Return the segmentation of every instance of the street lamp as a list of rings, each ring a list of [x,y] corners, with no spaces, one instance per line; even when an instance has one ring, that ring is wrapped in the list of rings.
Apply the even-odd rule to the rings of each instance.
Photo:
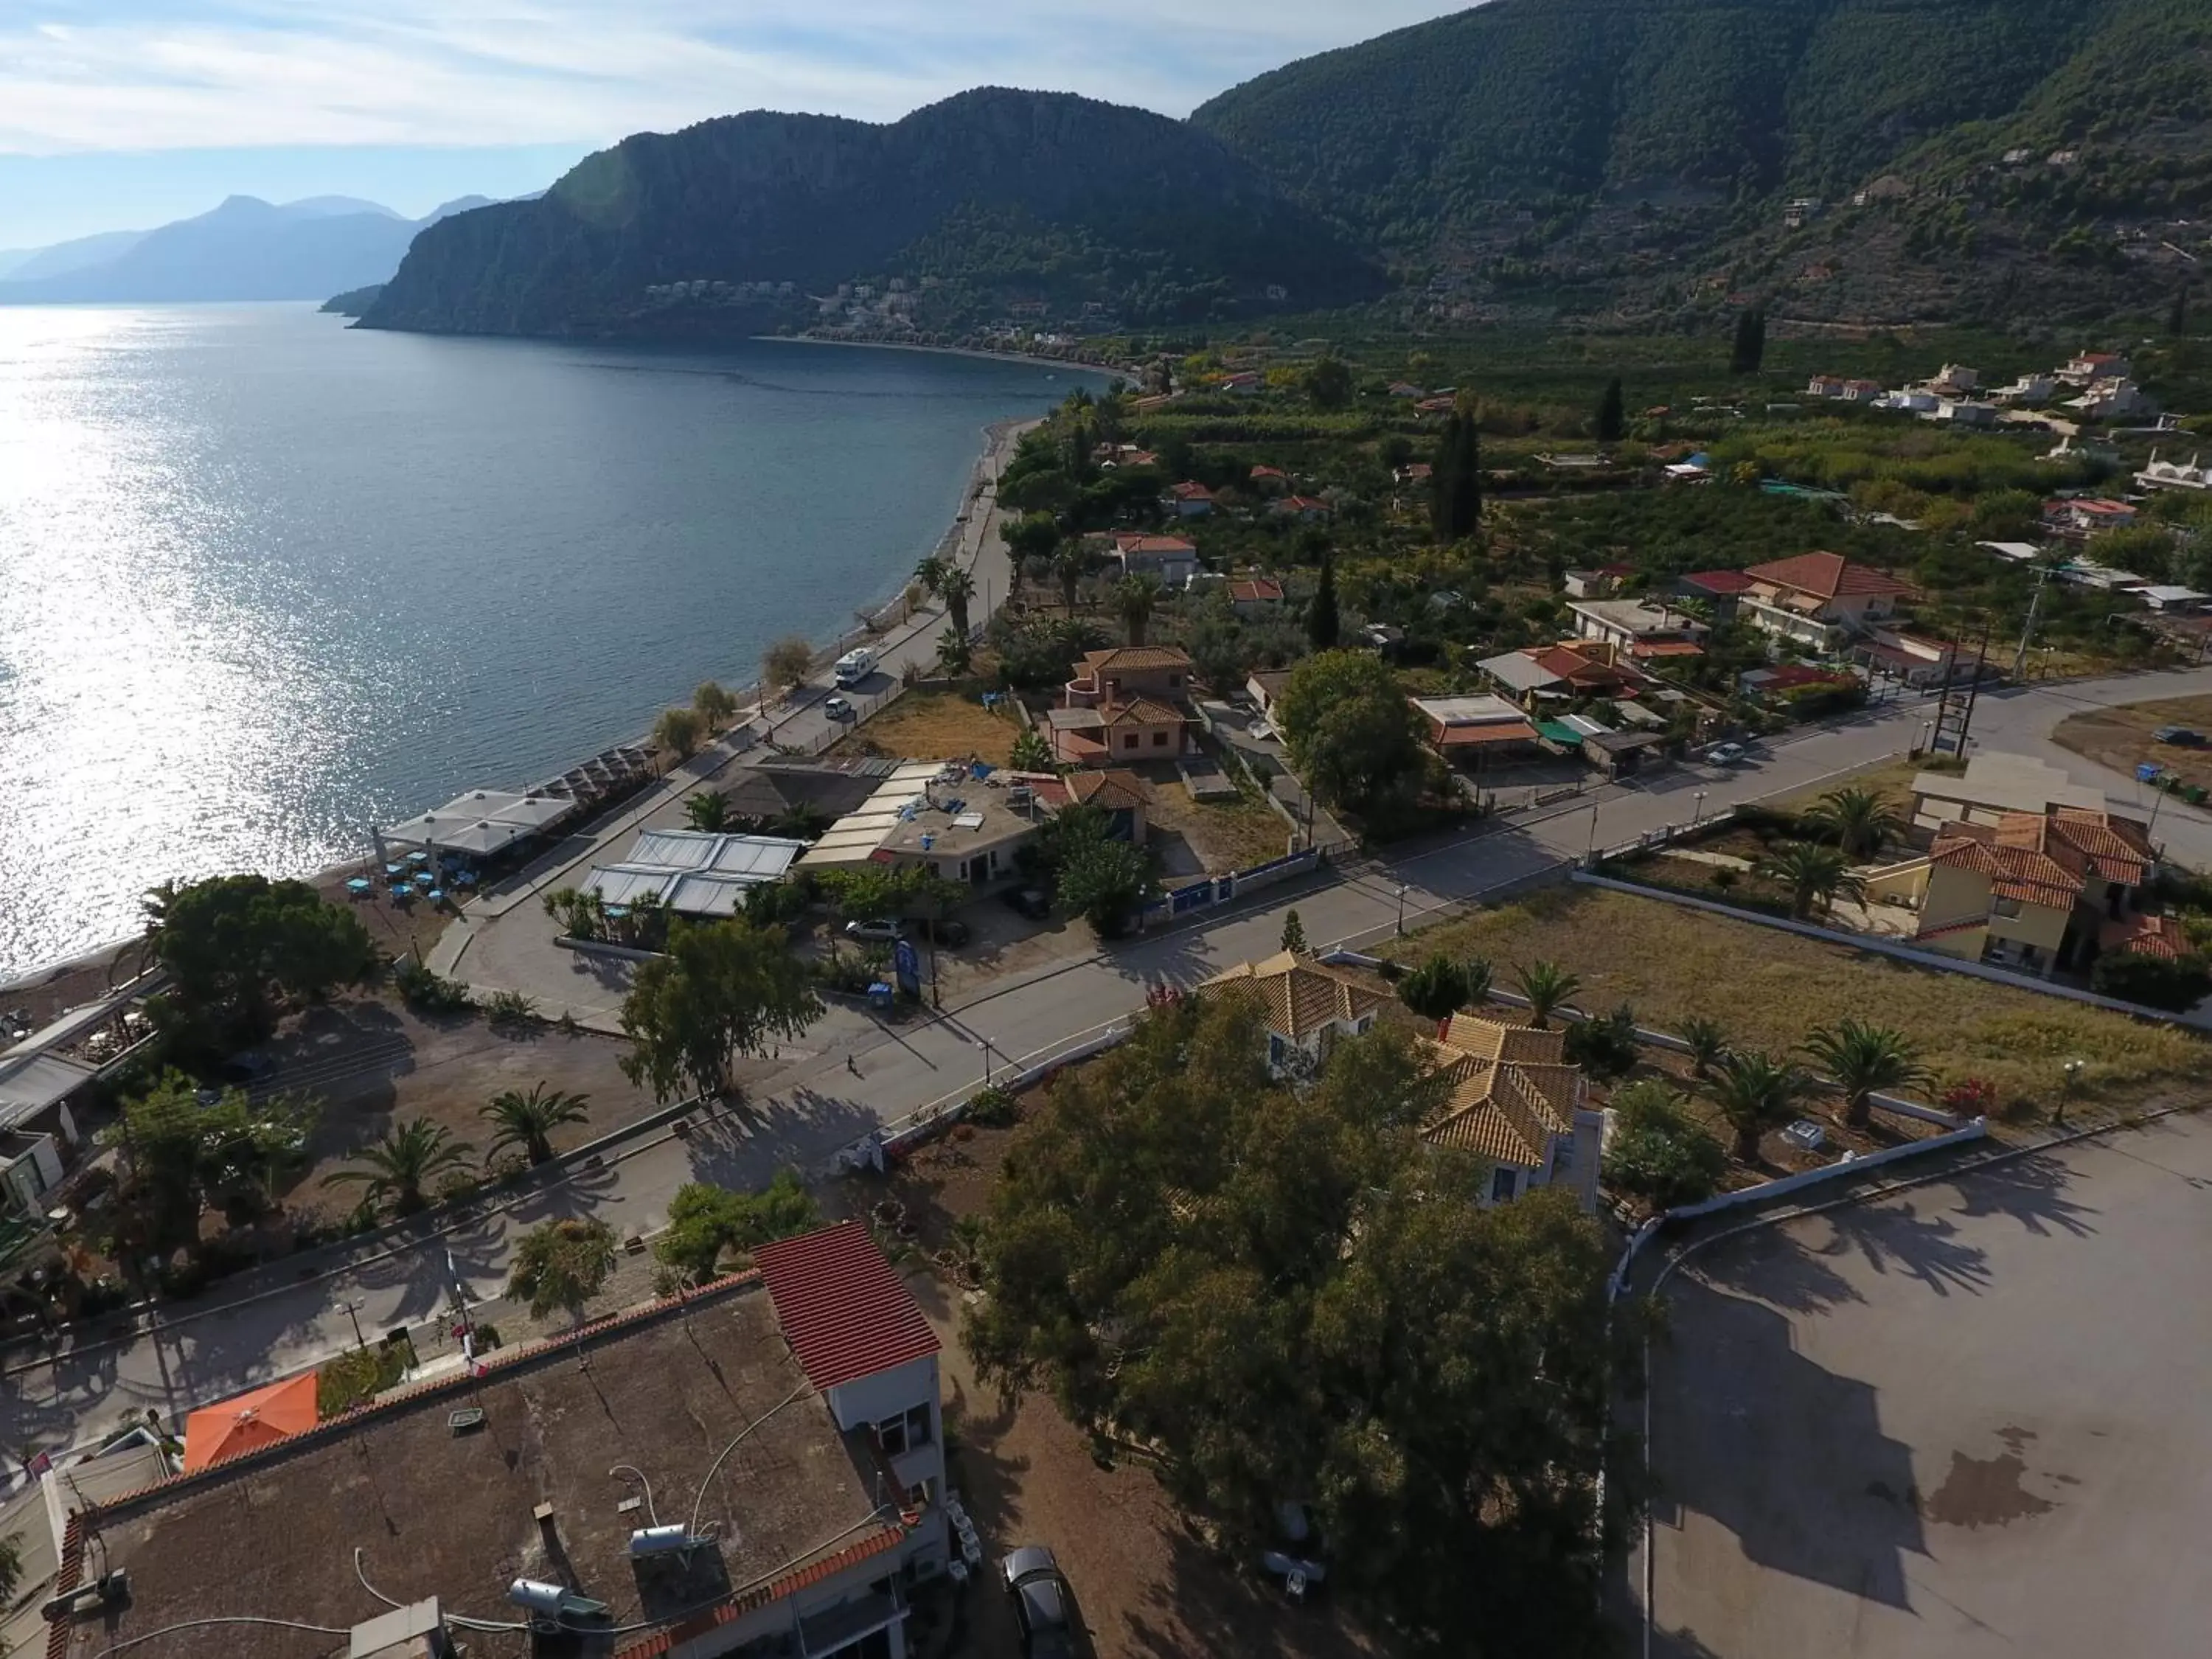
[[[1405,906],[1408,888],[1408,884],[1401,882],[1396,884],[1397,910],[1396,932],[1401,937],[1405,931]]]
[[[984,1054],[984,1086],[988,1087],[991,1084],[994,1048],[991,1040],[979,1033],[969,1039],[972,1044],[980,1048]]]
[[[1693,796],[1693,815],[1692,824],[1693,829],[1701,822],[1703,804],[1707,797],[1708,791],[1699,790]]]
[[[1590,809],[1590,819],[1586,848],[1586,863],[1594,860],[1595,842],[1598,827],[1599,805],[1594,801]]]
[[[349,1315],[356,1337],[357,1346],[365,1350],[368,1346],[358,1317],[359,1304],[356,1301],[349,1299],[343,1301],[340,1304]]]
[[[2078,1057],[2063,1061],[2061,1097],[2057,1111],[2054,1115],[2054,1127],[2065,1125],[2067,1108],[2077,1087],[2079,1079],[2085,1066],[2085,1061]]]

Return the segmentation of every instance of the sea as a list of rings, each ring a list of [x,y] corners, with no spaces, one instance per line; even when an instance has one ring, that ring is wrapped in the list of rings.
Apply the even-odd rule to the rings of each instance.
[[[356,330],[307,305],[0,308],[0,982],[136,933],[144,891],[161,882],[244,870],[301,876],[367,853],[371,828],[428,809],[466,787],[527,786],[641,732],[704,678],[748,685],[770,640],[794,632],[825,641],[891,594],[953,522],[989,422],[1042,412],[1094,375],[1037,363],[772,340],[682,349],[427,337]]]

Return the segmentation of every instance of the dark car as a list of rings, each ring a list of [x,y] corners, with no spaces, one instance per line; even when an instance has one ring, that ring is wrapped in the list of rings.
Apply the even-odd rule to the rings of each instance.
[[[2191,728],[2177,726],[2166,726],[2156,729],[2152,735],[2157,743],[2180,746],[2202,746],[2205,741],[2203,734]]]
[[[1033,887],[1010,890],[1004,895],[1005,902],[1020,914],[1033,920],[1044,920],[1049,917],[1051,911],[1049,897],[1042,889]]]
[[[1051,1550],[1042,1546],[1024,1546],[1011,1552],[1001,1559],[1002,1583],[1012,1601],[1017,1620],[1023,1635],[1025,1659],[1071,1659],[1076,1651],[1071,1595]]]
[[[910,924],[915,937],[946,947],[957,949],[968,944],[972,935],[968,923],[956,919],[946,918],[932,921],[921,920]]]

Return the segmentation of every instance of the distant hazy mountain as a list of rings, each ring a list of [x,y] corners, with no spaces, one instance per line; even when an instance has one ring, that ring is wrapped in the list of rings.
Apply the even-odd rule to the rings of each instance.
[[[252,197],[233,196],[211,212],[143,233],[110,233],[35,252],[11,269],[0,269],[0,304],[106,301],[141,302],[309,299],[380,283],[394,272],[417,232],[439,219],[489,204],[488,198],[469,197],[446,204],[422,221],[409,221],[386,206],[349,198],[327,195],[277,206]]]

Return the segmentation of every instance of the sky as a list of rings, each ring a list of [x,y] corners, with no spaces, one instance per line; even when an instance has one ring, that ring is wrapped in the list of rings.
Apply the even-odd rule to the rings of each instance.
[[[544,186],[580,156],[640,130],[670,130],[715,115],[765,107],[885,120],[973,85],[994,84],[1074,91],[1180,117],[1218,91],[1289,60],[1463,8],[1468,0],[0,0],[0,250],[38,246],[100,230],[141,228],[203,211],[234,192],[281,200],[321,193],[365,196],[415,217],[461,194],[514,195]]]

